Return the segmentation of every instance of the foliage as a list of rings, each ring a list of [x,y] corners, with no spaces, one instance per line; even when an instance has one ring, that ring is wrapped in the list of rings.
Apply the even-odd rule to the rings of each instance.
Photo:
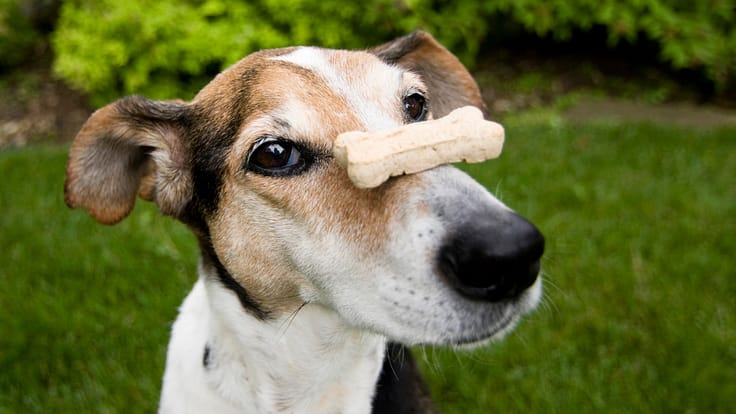
[[[274,0],[227,2],[219,0],[165,0],[154,2],[135,0],[120,2],[112,0],[95,1],[73,0],[64,4],[54,43],[58,56],[55,66],[57,72],[75,86],[92,94],[100,103],[124,94],[141,93],[153,97],[190,96],[215,74],[254,50],[296,44],[316,44],[328,47],[363,47],[382,36],[370,34],[397,30],[380,26],[395,19],[383,17],[394,13],[388,0],[374,0],[369,10],[361,3]]]
[[[473,352],[433,349],[417,350],[442,413],[573,413],[667,412],[728,413],[736,406],[736,280],[733,276],[733,253],[736,249],[736,187],[732,184],[736,163],[736,130],[685,130],[626,124],[570,126],[557,119],[506,119],[507,142],[500,159],[462,167],[543,230],[548,242],[543,265],[546,292],[543,305],[520,324],[507,340]],[[186,227],[158,214],[153,203],[138,202],[131,216],[114,227],[98,225],[83,212],[65,208],[62,194],[67,148],[35,147],[0,152],[0,308],[0,413],[63,413],[152,412],[156,409],[170,328],[178,306],[196,279],[197,245]]]
[[[33,26],[32,22],[27,13],[23,10],[29,1],[19,0],[0,0],[0,68],[7,68],[12,67],[21,63],[28,57],[33,46],[39,38],[39,34]]]
[[[446,2],[435,0],[406,0],[419,26],[433,30],[451,49],[467,50],[471,58],[484,40],[505,35],[504,31],[524,31],[543,37],[550,36],[560,42],[575,41],[575,36],[584,36],[594,27],[604,27],[608,36],[608,46],[614,46],[622,42],[635,43],[646,39],[659,45],[661,59],[676,69],[703,70],[709,79],[721,90],[730,82],[736,81],[736,0],[685,1],[681,0],[509,0]]]
[[[624,42],[634,43],[646,38],[659,44],[661,58],[677,69],[688,69],[703,70],[718,88],[725,88],[728,82],[736,81],[736,0],[686,1],[680,0],[497,0],[488,4],[525,26],[523,27],[542,36],[551,35],[561,41],[571,40],[574,34],[582,35],[595,26],[604,26],[608,34],[609,46]]]
[[[605,29],[610,45],[646,40],[659,45],[661,59],[675,68],[703,71],[721,91],[736,80],[736,0],[712,0],[696,2],[676,0],[509,0],[448,2],[437,0],[368,0],[360,2],[345,2],[338,0],[258,0],[254,1],[194,0],[129,1],[97,0],[65,0],[54,43],[57,54],[56,71],[76,87],[91,93],[98,103],[126,94],[141,93],[154,97],[189,97],[214,74],[253,50],[295,44],[313,44],[329,47],[364,48],[419,28],[427,29],[471,66],[483,43],[508,33],[529,33],[562,41],[574,41],[596,27]]]

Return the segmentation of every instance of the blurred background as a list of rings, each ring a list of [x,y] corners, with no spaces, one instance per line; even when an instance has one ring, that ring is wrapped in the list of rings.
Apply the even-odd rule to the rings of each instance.
[[[728,413],[736,409],[736,131],[736,0],[611,0],[367,0],[359,3],[328,0],[182,1],[0,0],[0,307],[0,412],[150,412],[155,410],[169,329],[177,308],[196,278],[197,247],[185,228],[141,201],[132,215],[118,226],[104,227],[62,204],[67,145],[93,109],[130,93],[159,99],[190,98],[218,72],[254,50],[299,44],[365,49],[418,29],[427,30],[465,63],[478,81],[492,116],[506,125],[507,142],[501,159],[463,168],[544,231],[549,242],[544,264],[546,288],[544,304],[505,341],[471,352],[426,347],[415,349],[442,413],[525,412],[647,412]]]

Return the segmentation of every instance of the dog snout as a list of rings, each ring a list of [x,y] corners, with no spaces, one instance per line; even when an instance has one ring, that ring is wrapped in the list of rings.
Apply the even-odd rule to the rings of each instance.
[[[533,285],[539,275],[541,258],[544,251],[545,239],[539,230],[531,223],[515,213],[509,212],[500,217],[493,215],[469,221],[447,234],[438,255],[438,266],[453,287],[468,298],[495,302],[516,297]]]

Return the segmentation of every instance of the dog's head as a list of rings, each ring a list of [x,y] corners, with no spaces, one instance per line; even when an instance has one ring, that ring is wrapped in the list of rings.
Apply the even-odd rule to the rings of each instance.
[[[191,102],[150,100],[139,97],[124,98],[97,111],[85,124],[71,148],[65,193],[68,206],[86,208],[98,222],[114,223],[129,215],[137,194],[156,203],[161,211],[188,224],[201,241],[204,267],[237,294],[249,312],[262,319],[289,315],[305,303],[317,303],[335,310],[346,322],[407,343],[468,343],[495,336],[507,330],[539,301],[541,282],[537,279],[544,242],[536,228],[507,208],[471,178],[453,167],[443,166],[422,173],[394,178],[372,190],[357,189],[331,155],[332,143],[340,133],[353,130],[377,130],[441,116],[460,106],[474,105],[486,112],[478,87],[463,65],[426,33],[419,32],[368,51],[342,51],[303,47],[255,52],[216,77]]]

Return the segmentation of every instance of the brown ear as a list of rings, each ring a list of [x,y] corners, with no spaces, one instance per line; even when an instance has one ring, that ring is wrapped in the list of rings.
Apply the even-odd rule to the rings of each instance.
[[[155,201],[164,214],[178,216],[192,196],[192,186],[189,151],[183,139],[183,122],[188,108],[183,102],[171,101],[155,101],[139,97],[128,97],[108,105],[95,112],[85,123],[72,144],[66,172],[65,201],[69,207],[86,209],[94,219],[106,224],[114,224],[128,215],[134,206],[136,193],[145,199]]]
[[[482,98],[478,85],[464,66],[454,55],[441,45],[429,33],[418,31],[374,48],[370,51],[389,64],[396,64],[419,74],[427,85],[431,108],[435,118],[439,118],[460,107],[470,105],[478,107],[487,119],[488,115],[486,106]]]

